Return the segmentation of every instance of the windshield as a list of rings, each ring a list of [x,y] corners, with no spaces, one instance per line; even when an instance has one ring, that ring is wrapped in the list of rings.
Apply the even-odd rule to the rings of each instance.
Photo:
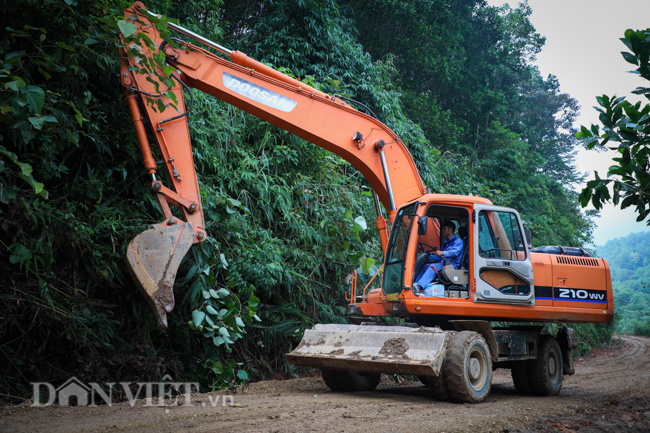
[[[417,203],[406,206],[400,209],[395,219],[390,239],[387,250],[386,259],[384,265],[384,271],[383,290],[384,294],[398,293],[402,291],[404,262],[412,220]]]

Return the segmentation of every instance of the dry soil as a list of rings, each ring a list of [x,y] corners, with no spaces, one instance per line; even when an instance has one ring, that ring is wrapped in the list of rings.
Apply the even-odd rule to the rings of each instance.
[[[419,382],[395,383],[385,376],[376,391],[357,393],[332,393],[318,377],[255,383],[231,397],[222,392],[192,395],[190,405],[181,404],[147,407],[144,401],[138,401],[133,408],[127,403],[96,407],[60,407],[55,405],[42,408],[31,407],[29,402],[16,406],[0,408],[0,431],[15,432],[76,432],[109,431],[166,432],[384,432],[534,432],[650,432],[650,339],[636,336],[620,336],[620,344],[607,349],[595,349],[592,355],[576,360],[576,374],[565,378],[560,396],[542,397],[521,396],[516,393],[508,370],[496,370],[493,375],[492,393],[484,403],[473,405],[436,402]]]

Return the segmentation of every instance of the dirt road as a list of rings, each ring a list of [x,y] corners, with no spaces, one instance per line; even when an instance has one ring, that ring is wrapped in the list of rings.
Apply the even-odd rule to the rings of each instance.
[[[310,378],[255,383],[230,399],[222,393],[192,395],[191,404],[165,407],[145,407],[141,400],[133,408],[126,403],[96,407],[58,407],[32,408],[28,404],[0,409],[0,431],[84,432],[101,431],[173,432],[186,431],[211,432],[443,432],[511,432],[520,431],[601,432],[650,431],[650,338],[622,336],[622,344],[609,349],[594,350],[594,355],[576,360],[576,375],[565,378],[562,391],[558,397],[530,397],[516,395],[508,370],[494,371],[492,391],[486,402],[476,405],[443,403],[432,400],[423,384],[411,382],[397,384],[384,379],[376,391],[351,394],[331,393],[320,379]]]

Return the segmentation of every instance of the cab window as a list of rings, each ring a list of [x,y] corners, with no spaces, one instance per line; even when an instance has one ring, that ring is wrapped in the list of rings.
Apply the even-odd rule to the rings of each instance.
[[[520,229],[516,215],[510,212],[485,211],[481,211],[479,215],[479,253],[481,257],[488,258],[497,258],[509,260],[526,260],[526,255],[523,240],[524,239]]]

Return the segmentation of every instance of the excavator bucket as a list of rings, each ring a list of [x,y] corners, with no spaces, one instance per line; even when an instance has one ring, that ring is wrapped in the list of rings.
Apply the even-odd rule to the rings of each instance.
[[[127,267],[132,278],[152,309],[157,322],[162,328],[167,328],[167,313],[173,310],[175,302],[173,292],[173,287],[179,265],[193,244],[196,233],[189,223],[178,223],[170,225],[172,218],[159,224],[153,225],[146,231],[139,234],[128,245],[126,256]]]
[[[330,369],[350,370],[391,374],[427,376],[439,376],[450,334],[437,328],[417,328],[394,326],[377,326],[326,324],[319,324],[306,331],[302,340],[295,350],[286,355],[290,363],[299,366],[306,366]]]

